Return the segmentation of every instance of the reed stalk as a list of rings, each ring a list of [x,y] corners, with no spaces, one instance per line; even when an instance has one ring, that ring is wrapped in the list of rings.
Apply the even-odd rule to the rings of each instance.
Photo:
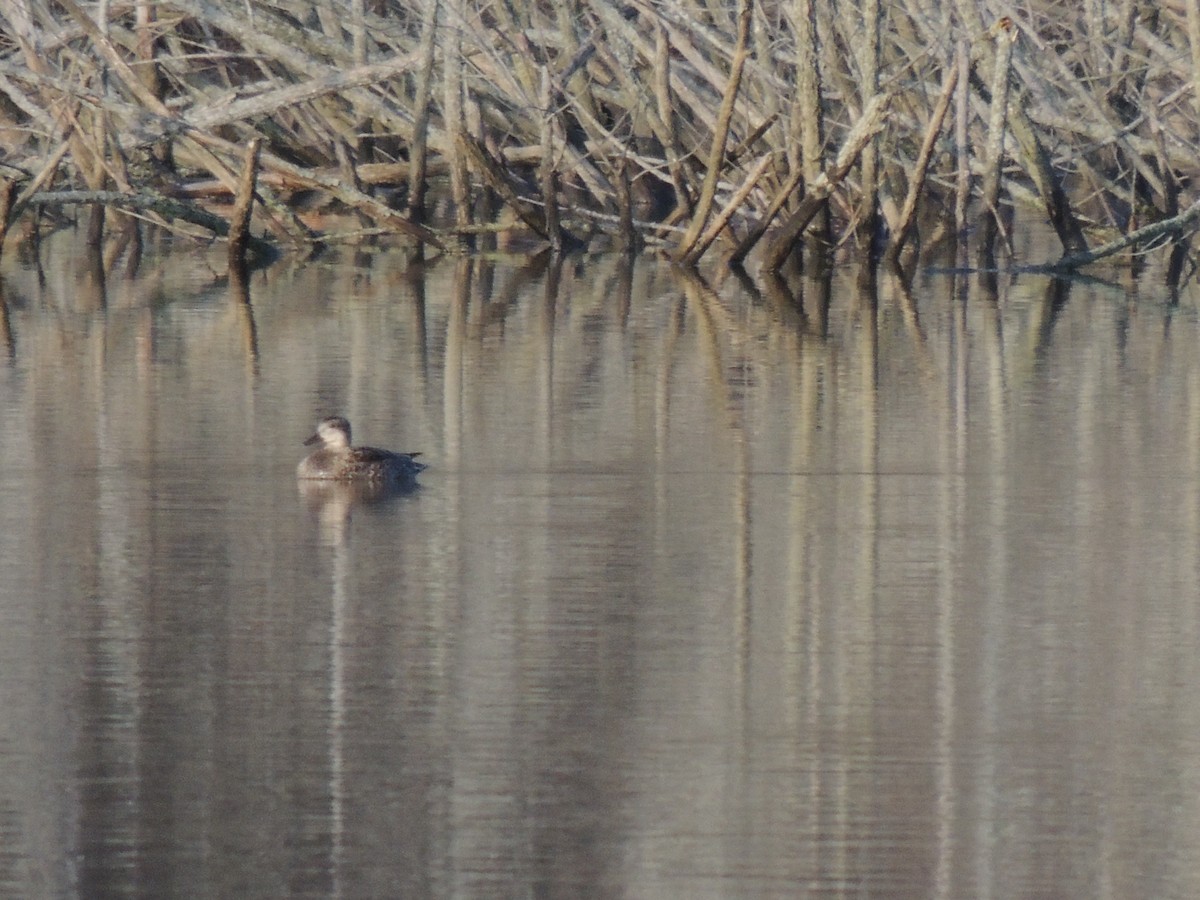
[[[227,246],[228,264],[230,269],[240,268],[245,266],[255,188],[257,180],[261,140],[255,137],[247,146],[243,162],[243,166],[230,218]]]
[[[729,75],[708,154],[705,177],[691,222],[675,252],[676,260],[694,259],[693,250],[708,219],[715,196],[718,182],[723,166],[727,139],[747,54],[751,17],[753,10],[753,0],[739,0],[738,33]]]
[[[959,70],[954,61],[946,69],[945,77],[925,133],[910,179],[907,192],[895,227],[889,252],[893,260],[898,257],[911,233],[915,219],[918,202],[925,184],[928,167],[958,82]]]
[[[868,101],[861,117],[849,133],[832,166],[806,186],[804,198],[767,246],[762,263],[766,271],[779,272],[794,247],[795,241],[824,205],[834,190],[847,175],[868,142],[882,127],[882,120],[890,99],[887,95],[877,95]]]
[[[441,0],[430,0],[422,24],[422,33],[418,74],[413,98],[414,118],[409,158],[408,185],[408,211],[415,221],[423,222],[425,218],[428,165],[429,134],[432,110],[433,77]]]
[[[1008,119],[1007,115],[1012,51],[1018,32],[1010,19],[1001,19],[994,31],[996,50],[993,59],[993,70],[991,86],[991,108],[985,153],[986,162],[981,190],[982,204],[995,220],[999,222],[999,198],[1004,149],[1004,142]]]

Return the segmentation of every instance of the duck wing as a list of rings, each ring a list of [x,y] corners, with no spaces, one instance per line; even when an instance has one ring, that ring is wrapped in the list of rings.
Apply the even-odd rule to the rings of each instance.
[[[419,462],[415,459],[421,453],[399,453],[379,448],[363,446],[354,448],[353,452],[356,464],[363,465],[379,464],[396,467],[399,471],[414,474],[427,468],[426,464]]]
[[[405,454],[399,454],[394,452],[379,448],[363,446],[353,448],[353,454],[356,461],[365,463],[384,462],[405,456]]]

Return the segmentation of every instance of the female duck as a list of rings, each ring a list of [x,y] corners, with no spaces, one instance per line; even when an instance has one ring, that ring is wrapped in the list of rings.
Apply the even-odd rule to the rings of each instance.
[[[306,446],[321,442],[321,447],[300,462],[297,469],[297,478],[344,481],[411,480],[427,466],[415,460],[419,453],[398,453],[371,447],[352,447],[351,442],[351,426],[344,417],[328,417],[318,424],[316,433],[303,442]]]

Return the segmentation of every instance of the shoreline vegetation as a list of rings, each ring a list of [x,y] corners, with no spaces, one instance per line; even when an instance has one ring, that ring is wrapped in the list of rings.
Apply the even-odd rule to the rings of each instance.
[[[0,240],[33,240],[83,207],[92,243],[144,221],[228,242],[230,263],[384,235],[399,236],[419,255],[503,246],[533,253],[597,246],[655,250],[688,267],[711,259],[776,276],[799,261],[817,265],[840,249],[910,267],[949,247],[961,266],[970,245],[980,267],[994,267],[997,251],[1011,256],[1015,207],[1045,218],[1060,242],[1037,267],[1069,272],[1108,256],[1171,247],[1170,280],[1181,277],[1200,218],[1200,0],[1085,2],[1034,0],[997,18],[981,0],[835,4],[813,0],[510,0],[488,4],[473,0],[123,0],[0,0]]]

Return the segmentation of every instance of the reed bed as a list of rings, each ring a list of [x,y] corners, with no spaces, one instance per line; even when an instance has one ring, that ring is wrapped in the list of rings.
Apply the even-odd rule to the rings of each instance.
[[[628,249],[649,246],[688,266],[708,257],[778,272],[803,249],[819,257],[840,246],[911,261],[942,241],[971,239],[986,252],[1009,246],[1014,206],[1024,205],[1050,223],[1062,247],[1049,264],[1074,269],[1111,254],[1171,241],[1181,253],[1200,216],[1195,174],[1200,165],[1200,0],[1034,0],[1016,8],[975,0],[908,0],[839,5],[815,0],[500,0],[169,0],[0,0],[0,229],[69,206],[115,207],[163,223],[187,223],[247,245],[245,199],[253,191],[256,229],[275,245],[298,247],[389,233],[423,248],[457,251],[485,242],[555,253],[599,240]]]

